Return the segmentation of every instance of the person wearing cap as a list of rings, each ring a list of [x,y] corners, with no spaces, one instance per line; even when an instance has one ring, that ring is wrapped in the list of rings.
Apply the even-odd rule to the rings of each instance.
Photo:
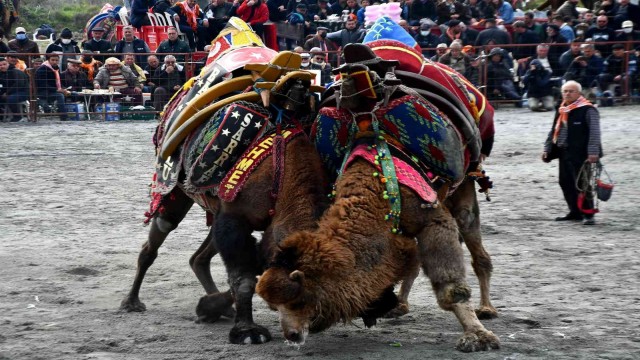
[[[135,54],[137,63],[143,66],[146,64],[146,57],[148,53],[152,53],[148,45],[145,41],[134,36],[134,29],[132,25],[128,25],[123,27],[123,39],[119,40],[116,44],[114,48],[114,52],[118,54],[127,54],[131,53]],[[125,55],[121,55],[123,60]]]
[[[436,46],[436,54],[431,57],[430,60],[434,62],[439,62],[439,59],[447,53],[448,49],[448,45],[444,43],[441,43]]]
[[[62,87],[71,91],[70,98],[73,101],[80,101],[84,100],[83,95],[75,94],[72,92],[81,92],[85,89],[90,89],[92,86],[86,74],[81,70],[80,66],[82,62],[76,59],[68,59],[66,70],[61,73],[61,77]]]
[[[432,24],[424,22],[420,26],[419,31],[414,38],[418,44],[422,49],[422,53],[427,57],[435,56],[435,50],[433,50],[440,42],[440,37],[436,35],[431,32]],[[426,49],[432,49],[427,51]]]
[[[320,81],[323,86],[327,84],[332,82],[332,66],[326,62],[326,54],[323,53],[320,48],[311,48],[311,64],[310,68],[313,70],[319,70],[321,75]]]
[[[124,66],[118,58],[114,57],[110,57],[105,60],[105,65],[100,69],[93,82],[94,89],[111,89],[122,94],[133,97],[132,103],[139,105],[142,105],[142,90],[143,86],[135,75],[128,67]]]
[[[337,47],[326,39],[328,32],[328,28],[320,26],[316,28],[316,33],[304,43],[303,48],[309,52],[312,48],[319,48],[321,52],[326,52],[332,50],[337,50]]]
[[[162,111],[164,107],[172,95],[182,87],[186,80],[184,68],[182,65],[176,63],[176,58],[172,55],[167,55],[164,59],[164,64],[155,71],[154,77],[158,83],[153,93],[153,103],[156,111]]]
[[[65,105],[65,96],[70,95],[70,92],[62,86],[59,64],[60,55],[56,53],[47,55],[47,60],[41,66],[37,68],[34,74],[37,91],[38,100],[40,104],[46,112],[50,112],[50,106],[53,102],[57,102],[57,111],[60,115],[60,120],[67,120],[67,115]]]
[[[55,52],[63,53],[60,62],[60,66],[63,71],[67,69],[68,59],[77,59],[78,54],[81,52],[77,42],[73,38],[73,34],[69,28],[64,28],[61,32],[59,38],[48,46],[45,51],[47,54]]]
[[[89,50],[94,54],[94,58],[99,61],[104,63],[104,62],[109,55],[107,54],[113,53],[111,43],[103,38],[105,31],[103,27],[98,25],[93,28],[90,33],[91,37],[87,40],[82,43],[83,50]]]
[[[446,65],[468,78],[469,73],[471,68],[471,58],[467,55],[462,52],[462,45],[460,41],[456,40],[457,41],[452,42],[449,48],[448,52],[439,58],[438,62],[442,63]]]
[[[309,70],[311,65],[311,54],[305,52],[305,53],[300,54],[301,56],[301,64],[300,69],[305,70]]]
[[[8,107],[7,112],[13,114],[9,120],[12,122],[18,122],[22,120],[20,112],[19,104],[29,99],[29,79],[27,75],[10,64],[5,57],[0,57],[0,104]]]
[[[617,33],[615,41],[622,42],[640,42],[640,31],[634,31],[634,24],[631,20],[627,20],[622,23],[622,29]],[[625,46],[628,48],[625,50],[632,50],[635,45],[635,50],[640,50],[640,44],[632,44],[628,43]]]
[[[11,65],[20,71],[24,72],[27,68],[27,66],[25,62],[17,57],[17,55],[16,51],[12,50],[11,50],[6,53],[6,58],[9,64]]]
[[[503,51],[500,47],[495,47],[488,53],[489,60],[487,64],[487,91],[489,97],[495,99],[501,96],[506,99],[511,100],[519,100],[515,103],[517,108],[522,106],[521,97],[517,92],[513,81],[512,68],[509,68],[503,60]]]
[[[355,43],[361,43],[366,33],[365,29],[357,29],[357,18],[350,17],[345,23],[345,28],[341,30],[334,32],[328,33],[326,37],[337,45],[344,47],[348,44]]]
[[[291,13],[288,17],[287,21],[290,25],[294,25],[303,27],[304,31],[304,37],[310,34],[313,29],[312,24],[311,18],[307,14],[307,5],[303,3],[300,3],[296,5],[295,11]]]
[[[609,87],[612,85],[619,85],[620,95],[627,89],[629,79],[634,79],[638,73],[637,62],[637,57],[633,54],[629,54],[628,61],[625,57],[625,45],[617,43],[612,46],[612,54],[604,60],[604,72],[597,76],[598,85],[601,92],[614,90]]]
[[[611,42],[615,40],[616,36],[615,31],[608,24],[608,18],[604,15],[599,15],[596,20],[596,26],[592,26],[585,35],[586,38],[591,38],[596,44],[596,48],[601,54],[601,56],[606,57],[611,54],[611,44],[600,44],[606,42]]]
[[[17,27],[15,31],[16,35],[14,39],[9,41],[8,44],[9,49],[14,51],[20,55],[16,55],[18,58],[26,63],[27,67],[31,66],[30,60],[32,56],[23,54],[36,54],[40,53],[37,43],[29,39],[27,35],[26,31],[24,27]]]
[[[510,44],[511,40],[509,35],[506,31],[502,30],[496,26],[496,22],[495,18],[487,18],[485,21],[485,29],[480,32],[477,37],[475,42],[475,46],[483,46],[489,43],[492,39],[494,43],[498,45]]]
[[[597,86],[596,80],[598,75],[602,73],[604,69],[604,61],[600,56],[596,54],[594,44],[590,43],[585,43],[581,45],[582,56],[576,57],[567,70],[563,77],[566,80],[574,80],[580,83],[583,89],[587,90]]]

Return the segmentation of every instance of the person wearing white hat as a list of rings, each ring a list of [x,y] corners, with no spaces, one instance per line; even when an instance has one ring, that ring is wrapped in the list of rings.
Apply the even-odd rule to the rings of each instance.
[[[441,43],[436,46],[436,54],[431,57],[430,60],[436,62],[438,62],[441,57],[447,53],[448,49],[448,45],[445,43]]]
[[[627,20],[622,23],[622,27],[620,31],[617,31],[616,38],[615,40],[618,42],[636,42],[640,41],[640,32],[634,30],[634,24],[631,20]],[[638,49],[640,47],[636,44],[625,43],[626,50],[630,50],[634,48]]]
[[[118,58],[114,57],[110,57],[105,60],[105,65],[100,69],[93,82],[94,89],[112,89],[115,91],[128,96],[131,95],[133,100],[131,102],[137,105],[142,105],[142,89],[143,87],[138,78],[128,67],[124,66]]]
[[[37,54],[40,52],[37,43],[29,39],[26,31],[24,27],[17,27],[15,31],[16,35],[14,39],[9,41],[8,44],[9,49],[16,51],[19,55],[15,56],[26,63],[29,68],[31,65],[31,56],[23,54]]]

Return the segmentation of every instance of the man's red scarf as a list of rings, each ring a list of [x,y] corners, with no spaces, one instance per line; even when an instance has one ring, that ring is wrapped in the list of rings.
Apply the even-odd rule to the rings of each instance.
[[[557,122],[554,130],[553,139],[553,143],[557,143],[559,133],[562,126],[567,126],[568,116],[571,111],[580,107],[585,106],[592,106],[594,105],[582,96],[580,96],[577,100],[570,104],[566,104],[564,100],[558,110],[559,114]]]

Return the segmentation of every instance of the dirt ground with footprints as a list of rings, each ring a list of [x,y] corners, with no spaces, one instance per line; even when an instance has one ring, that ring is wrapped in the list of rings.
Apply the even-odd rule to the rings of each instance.
[[[421,274],[410,297],[411,313],[397,319],[381,319],[375,328],[365,329],[360,319],[311,336],[302,348],[286,346],[279,328],[278,317],[257,295],[254,299],[256,322],[269,328],[274,340],[264,345],[231,345],[227,340],[232,321],[225,318],[214,324],[194,323],[196,302],[204,292],[188,266],[188,259],[207,234],[204,213],[196,207],[168,238],[147,275],[139,297],[148,307],[144,313],[122,313],[117,309],[132,283],[139,249],[149,230],[141,224],[148,206],[148,188],[153,168],[153,148],[151,138],[156,122],[60,122],[44,120],[36,124],[0,124],[0,132],[0,359],[280,359],[285,358],[322,359],[640,359],[640,197],[638,173],[640,166],[640,105],[601,109],[606,168],[617,182],[611,201],[601,204],[596,227],[553,222],[554,217],[567,213],[557,181],[558,163],[545,164],[540,161],[541,146],[550,127],[552,114],[509,108],[496,111],[496,145],[485,167],[495,184],[491,202],[481,201],[483,237],[494,264],[491,297],[500,317],[482,322],[501,338],[501,350],[464,355],[453,348],[462,330],[453,314],[439,309],[427,279]],[[226,290],[226,273],[218,256],[211,262],[215,282]],[[479,289],[469,262],[466,275],[473,290],[473,302],[478,303]]]

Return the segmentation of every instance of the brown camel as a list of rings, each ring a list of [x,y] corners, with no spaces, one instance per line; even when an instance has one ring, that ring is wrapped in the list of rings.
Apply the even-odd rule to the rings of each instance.
[[[337,120],[352,117],[352,152],[359,154],[366,150],[371,152],[369,160],[359,157],[342,164],[343,171],[336,184],[335,201],[319,222],[317,230],[294,233],[283,241],[271,266],[259,280],[256,290],[272,307],[280,311],[282,329],[287,340],[296,343],[304,343],[309,332],[320,331],[339,321],[345,322],[376,310],[371,308],[371,303],[383,309],[395,300],[388,296],[390,288],[399,281],[415,277],[415,238],[418,243],[417,250],[423,270],[429,278],[441,308],[454,312],[465,332],[457,344],[458,349],[465,352],[499,348],[499,339],[480,323],[469,300],[471,292],[465,280],[465,268],[456,220],[441,202],[465,178],[460,176],[468,165],[468,156],[460,162],[461,150],[474,139],[452,136],[451,122],[445,114],[436,112],[431,104],[412,90],[401,86],[389,70],[398,63],[377,58],[345,65],[339,69],[341,79],[337,86],[336,95],[343,109],[322,111],[317,119],[319,140],[327,130],[324,114]],[[428,166],[437,174],[440,184],[438,199],[403,185],[397,191],[396,172],[400,167],[387,144],[413,146],[410,140],[403,143],[392,135],[394,126],[387,113],[404,119],[402,126],[412,126],[409,118],[429,116],[426,135],[430,140],[429,153],[416,154],[406,165],[419,169],[418,162]],[[368,317],[363,316],[367,327],[376,323]],[[442,103],[452,110],[455,105],[444,99]],[[364,63],[379,69],[372,72]],[[404,117],[396,110],[408,111]],[[395,165],[390,166],[392,153]]]

